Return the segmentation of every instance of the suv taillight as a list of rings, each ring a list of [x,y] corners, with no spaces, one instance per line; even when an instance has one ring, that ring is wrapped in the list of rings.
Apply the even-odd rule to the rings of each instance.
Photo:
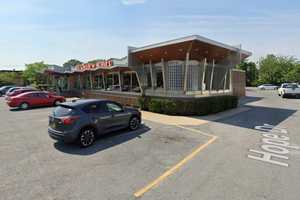
[[[79,116],[68,116],[70,117],[66,117],[61,119],[64,125],[70,125],[74,123],[78,118],[79,120]]]

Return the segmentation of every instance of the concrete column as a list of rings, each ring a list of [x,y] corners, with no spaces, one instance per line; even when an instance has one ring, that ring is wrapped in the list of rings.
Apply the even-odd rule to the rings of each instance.
[[[137,72],[135,70],[134,72],[135,74],[140,88],[141,93],[143,94],[144,90],[143,92],[143,87],[141,85],[140,79]]]
[[[118,75],[119,81],[119,85],[120,91],[122,91],[122,87],[121,74],[120,70],[119,68]]]
[[[187,92],[188,82],[187,83],[188,79],[189,64],[190,53],[188,52],[187,51],[186,56],[185,68],[184,79],[184,93],[185,93]]]
[[[102,72],[102,76],[103,86],[104,88],[102,89],[106,89],[105,78],[104,72]]]
[[[150,60],[149,62],[150,68],[151,82],[151,87],[153,91],[154,89],[154,83],[153,74],[152,61]]]
[[[93,89],[93,82],[92,73],[91,71],[89,75],[91,76],[89,76],[90,80],[90,88]]]
[[[161,59],[162,65],[162,69],[163,79],[163,83],[164,91],[166,91],[166,80],[165,67],[165,63],[163,58]]]
[[[224,81],[223,92],[225,92],[227,82],[227,78],[228,70],[230,69],[226,69],[225,78],[224,76]]]
[[[211,93],[213,81],[214,73],[215,64],[215,60],[213,58],[212,73],[211,71],[210,85],[209,93]]]
[[[202,79],[201,90],[201,94],[203,94],[203,87],[205,83],[206,68],[207,64],[207,60],[205,57],[203,67]]]

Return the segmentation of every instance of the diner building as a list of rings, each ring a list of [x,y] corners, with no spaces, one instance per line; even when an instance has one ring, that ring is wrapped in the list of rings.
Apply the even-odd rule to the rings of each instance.
[[[56,90],[66,94],[96,98],[107,98],[119,101],[122,103],[131,105],[136,103],[138,96],[154,96],[172,98],[200,98],[204,96],[233,94],[240,96],[244,95],[245,91],[245,72],[236,69],[236,66],[243,60],[251,55],[251,53],[240,48],[219,42],[197,35],[193,35],[185,37],[163,42],[153,44],[142,47],[128,47],[126,56],[122,58],[113,58],[106,60],[102,60],[92,63],[87,63],[75,66],[69,71],[65,71],[61,68],[48,68],[45,72],[49,74],[49,84],[54,86]]]

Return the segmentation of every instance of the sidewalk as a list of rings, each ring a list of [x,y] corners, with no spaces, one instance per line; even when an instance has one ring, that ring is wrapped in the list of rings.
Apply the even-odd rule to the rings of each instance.
[[[143,119],[158,123],[169,125],[177,125],[196,126],[205,124],[209,122],[219,120],[219,119],[232,116],[242,112],[248,111],[251,108],[245,107],[239,107],[237,108],[222,112],[219,113],[206,116],[177,116],[161,114],[146,111],[142,111],[142,117]]]

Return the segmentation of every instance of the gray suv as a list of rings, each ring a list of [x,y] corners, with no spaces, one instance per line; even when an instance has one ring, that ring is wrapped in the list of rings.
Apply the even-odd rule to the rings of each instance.
[[[141,121],[141,113],[138,109],[123,107],[119,104],[110,100],[92,99],[87,99],[85,100],[79,100],[71,102],[65,102],[56,107],[53,112],[49,117],[49,123],[48,132],[50,137],[56,140],[60,140],[66,142],[66,143],[78,141],[82,147],[87,147],[93,144],[97,136],[110,132],[126,128],[133,130],[135,130],[139,128]]]

